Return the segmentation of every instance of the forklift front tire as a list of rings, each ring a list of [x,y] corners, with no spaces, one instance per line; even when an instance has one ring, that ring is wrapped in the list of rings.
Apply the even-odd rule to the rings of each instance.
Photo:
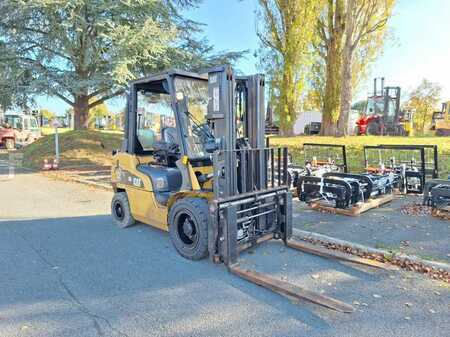
[[[126,192],[118,192],[114,194],[111,205],[111,212],[113,220],[116,225],[121,228],[126,228],[131,226],[135,224],[135,219],[132,217],[131,210]]]
[[[176,201],[170,209],[168,219],[170,237],[173,244],[179,254],[185,258],[193,260],[200,260],[208,256],[208,234],[209,212],[208,204],[207,200],[200,198],[184,198]]]

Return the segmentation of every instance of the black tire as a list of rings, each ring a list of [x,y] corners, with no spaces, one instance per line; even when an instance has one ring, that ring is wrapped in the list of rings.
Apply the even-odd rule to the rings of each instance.
[[[208,234],[209,212],[208,204],[207,200],[199,198],[184,198],[176,201],[169,211],[168,220],[170,237],[174,246],[180,255],[188,259],[195,260],[200,260],[208,256]]]
[[[11,150],[15,149],[15,140],[11,138],[9,138],[5,140],[5,146],[7,150]]]
[[[306,125],[304,128],[304,134],[306,135],[310,135],[310,129],[309,125]]]
[[[370,122],[367,128],[367,134],[370,135],[381,135],[381,127],[380,123],[376,122]]]
[[[111,204],[111,212],[114,223],[120,228],[126,228],[131,226],[136,223],[135,219],[132,217],[131,210],[126,192],[118,192],[114,194]]]

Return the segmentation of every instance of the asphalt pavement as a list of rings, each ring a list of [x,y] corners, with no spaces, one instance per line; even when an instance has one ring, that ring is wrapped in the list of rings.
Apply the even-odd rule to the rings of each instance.
[[[357,311],[351,314],[338,313],[309,303],[293,301],[231,275],[225,268],[206,261],[194,262],[183,259],[175,252],[166,233],[141,224],[122,231],[113,225],[108,213],[111,193],[75,183],[56,181],[35,173],[16,172],[14,179],[0,179],[0,337],[33,336],[83,337],[96,336],[306,336],[310,337],[321,336],[357,337],[372,336],[412,337],[419,336],[442,337],[450,336],[450,289],[447,285],[410,272],[386,272],[337,262],[290,250],[275,242],[264,244],[242,256],[242,264],[353,304]]]
[[[391,202],[379,208],[375,208],[357,217],[351,217],[343,215],[336,215],[311,209],[304,203],[296,201],[294,205],[294,226],[301,229],[364,245],[418,256],[428,260],[450,263],[450,247],[449,243],[450,233],[450,221],[437,218],[425,213],[408,214],[401,211],[406,207],[414,209],[414,205],[422,203],[422,196],[416,195],[398,196]]]

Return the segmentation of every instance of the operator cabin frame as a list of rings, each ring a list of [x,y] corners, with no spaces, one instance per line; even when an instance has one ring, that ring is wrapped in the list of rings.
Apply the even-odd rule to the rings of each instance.
[[[113,163],[112,171],[113,189],[117,191],[126,191],[130,200],[130,205],[133,217],[137,220],[167,231],[167,215],[168,209],[175,199],[170,197],[176,192],[184,190],[184,195],[188,193],[194,194],[202,189],[195,173],[205,175],[212,172],[211,160],[207,157],[199,158],[189,157],[187,138],[188,134],[187,125],[188,121],[180,114],[186,103],[183,99],[177,100],[175,88],[175,81],[185,79],[204,82],[207,88],[207,76],[178,70],[170,70],[131,82],[129,90],[127,116],[125,125],[126,131],[121,151],[117,154]],[[141,119],[145,117],[139,105],[139,95],[145,96],[146,94],[167,95],[164,99],[168,114],[167,118],[173,119],[167,123],[172,125],[167,137],[172,139],[179,148],[179,159],[172,157],[166,159],[168,165],[160,165],[159,169],[152,169],[148,164],[156,161],[154,149],[145,149],[139,139],[139,123],[149,122]],[[202,188],[207,190],[212,188],[211,183],[207,181]],[[141,134],[141,140],[145,141],[145,137]]]

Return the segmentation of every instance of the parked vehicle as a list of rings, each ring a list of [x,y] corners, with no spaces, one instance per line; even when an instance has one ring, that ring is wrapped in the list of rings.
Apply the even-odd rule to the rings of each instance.
[[[374,79],[374,93],[368,98],[366,108],[364,113],[356,122],[356,135],[378,135],[405,136],[411,135],[412,129],[412,112],[405,112],[400,110],[401,87],[384,87],[384,78],[381,78],[381,90],[378,90],[377,83],[377,79]]]
[[[12,149],[30,144],[36,140],[41,137],[41,130],[35,117],[31,115],[23,114],[5,114],[0,128],[0,146],[4,146],[8,149]]]
[[[305,124],[304,133],[306,135],[312,135],[319,134],[321,130],[321,122],[312,122],[306,125]]]

